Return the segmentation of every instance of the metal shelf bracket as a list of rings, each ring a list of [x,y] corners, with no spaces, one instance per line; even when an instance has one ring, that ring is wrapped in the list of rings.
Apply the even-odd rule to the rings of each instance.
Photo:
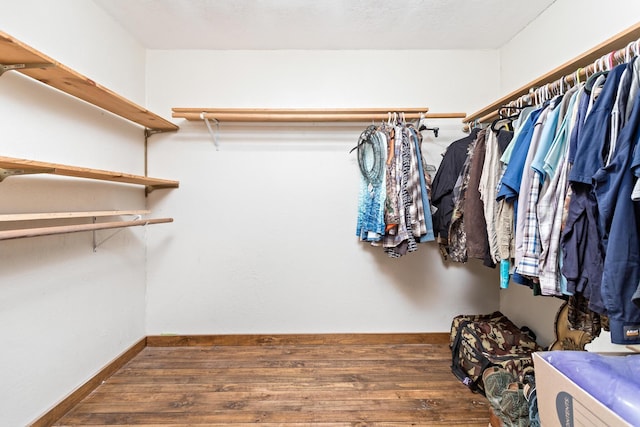
[[[49,68],[55,65],[51,63],[36,63],[26,64],[22,63],[20,64],[0,64],[0,76],[2,76],[5,72],[13,70],[20,70],[34,68]]]
[[[31,174],[49,173],[53,173],[56,169],[8,169],[0,168],[0,182],[7,178],[11,176]]]
[[[115,231],[105,238],[98,242],[96,233],[96,229],[92,231],[93,237],[93,253],[97,252],[97,248],[104,243],[116,235],[124,230],[124,228],[120,228]],[[133,219],[133,221],[139,220],[142,219],[142,215],[136,215]],[[96,217],[93,217],[93,223],[95,224],[97,219]]]

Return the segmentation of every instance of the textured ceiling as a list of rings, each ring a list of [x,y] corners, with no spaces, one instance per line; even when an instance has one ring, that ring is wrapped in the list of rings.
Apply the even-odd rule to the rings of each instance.
[[[502,46],[556,0],[123,0],[93,0],[146,47],[153,49],[483,49],[493,49]]]

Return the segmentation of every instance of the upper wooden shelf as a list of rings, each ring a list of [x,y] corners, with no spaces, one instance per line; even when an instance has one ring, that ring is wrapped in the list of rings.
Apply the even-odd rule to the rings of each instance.
[[[178,126],[119,95],[34,49],[22,43],[4,32],[0,31],[0,73],[10,70],[14,70],[28,76],[57,89],[147,128],[153,131],[165,132],[178,130]],[[26,68],[36,64],[35,68]]]
[[[154,189],[173,188],[179,188],[179,182],[171,180],[161,179],[102,170],[70,166],[58,164],[6,157],[0,155],[0,181],[8,176],[25,174],[44,173],[75,177],[85,178],[146,186],[148,193]]]

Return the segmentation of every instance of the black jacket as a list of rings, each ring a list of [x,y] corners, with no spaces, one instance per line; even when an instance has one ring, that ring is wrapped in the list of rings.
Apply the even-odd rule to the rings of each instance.
[[[453,192],[457,179],[463,168],[467,155],[468,147],[475,139],[480,129],[474,128],[469,135],[452,143],[448,146],[434,179],[432,185],[433,190],[431,203],[438,209],[433,215],[433,219],[434,233],[436,237],[440,236],[443,240],[448,241],[448,232],[454,207],[453,196]]]

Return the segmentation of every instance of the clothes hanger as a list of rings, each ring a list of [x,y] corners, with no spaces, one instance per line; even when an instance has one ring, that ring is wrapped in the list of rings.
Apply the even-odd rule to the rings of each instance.
[[[561,78],[556,81],[556,86],[555,84],[556,92],[556,97],[563,97],[564,95],[571,87],[568,81],[568,76],[562,76]]]
[[[608,56],[608,61],[609,69],[613,69],[615,65],[615,52],[611,52]]]
[[[608,70],[607,65],[608,67],[608,63],[607,58],[608,54],[605,54],[599,59],[601,71],[606,71]]]
[[[501,117],[491,122],[490,128],[492,131],[497,132],[501,129],[504,128],[510,131],[511,127],[512,121],[510,117],[508,118],[503,118]],[[499,127],[499,125],[503,125],[503,127]]]
[[[508,104],[501,107],[498,112],[499,117],[491,122],[490,127],[492,131],[497,132],[503,128],[498,125],[503,125],[506,130],[513,131],[512,122],[520,116],[520,112],[516,112],[515,114],[511,114],[511,110],[517,111],[526,108],[519,105],[514,105]],[[507,109],[506,115],[501,114],[503,109]],[[517,102],[520,100],[516,100],[516,104]]]
[[[434,137],[438,138],[439,128],[437,127],[428,127],[426,123],[426,119],[424,114],[421,114],[420,117],[419,121],[418,132],[427,131],[433,131],[434,135]]]
[[[418,129],[418,131],[431,131],[434,133],[434,137],[436,137],[436,139],[439,135],[439,127],[429,127],[423,124]]]
[[[594,68],[594,73],[590,75],[587,79],[585,84],[585,88],[589,91],[591,91],[595,82],[599,76],[608,74],[608,71],[595,71],[596,69]]]

